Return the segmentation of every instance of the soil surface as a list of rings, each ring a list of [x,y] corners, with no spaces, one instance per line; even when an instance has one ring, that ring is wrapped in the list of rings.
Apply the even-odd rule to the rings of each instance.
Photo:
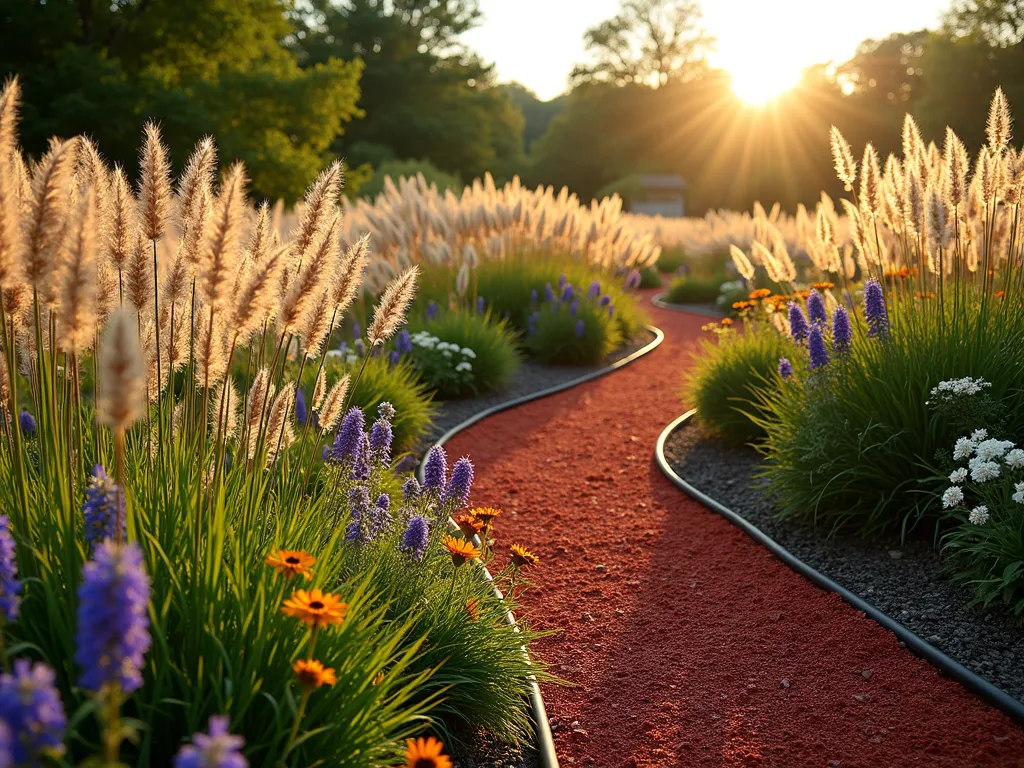
[[[761,491],[754,476],[760,468],[759,455],[750,448],[732,448],[702,435],[698,426],[689,422],[674,430],[665,444],[666,459],[680,477],[740,515],[806,563],[874,605],[943,652],[1003,690],[1024,701],[1024,631],[1010,610],[996,603],[987,610],[971,605],[972,593],[951,579],[932,538],[932,527],[923,525],[902,545],[898,536],[861,538],[847,533],[828,537],[828,531],[791,520],[779,520],[771,498]]]
[[[702,766],[861,768],[918,766],[1024,766],[1024,730],[899,645],[892,634],[796,574],[722,518],[685,496],[660,473],[653,460],[653,447],[662,428],[684,408],[677,393],[705,317],[654,308],[651,316],[668,337],[657,350],[618,372],[551,397],[495,415],[457,436],[448,446],[450,455],[471,454],[477,469],[474,503],[503,507],[505,514],[496,521],[499,542],[525,544],[541,557],[519,615],[536,629],[556,632],[536,644],[535,653],[572,686],[546,685],[543,689],[562,765],[643,767]]]

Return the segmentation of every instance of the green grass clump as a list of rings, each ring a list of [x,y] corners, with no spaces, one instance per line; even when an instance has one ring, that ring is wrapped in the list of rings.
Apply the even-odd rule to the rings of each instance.
[[[663,285],[661,274],[656,266],[640,270],[640,275],[641,279],[639,287],[642,289],[659,288]]]
[[[768,434],[763,446],[769,490],[777,496],[782,515],[822,523],[831,528],[847,527],[861,531],[905,531],[926,516],[937,518],[941,511],[934,477],[939,475],[940,458],[967,429],[989,428],[1011,436],[1024,434],[1024,389],[1021,385],[1020,360],[1024,358],[1024,315],[1008,302],[986,300],[966,291],[955,300],[947,299],[945,313],[909,299],[889,300],[893,329],[885,339],[867,338],[860,323],[850,359],[840,369],[831,365],[795,386],[764,391],[758,400],[767,415],[762,424]],[[929,405],[932,389],[942,381],[966,376],[979,377],[991,383],[986,395],[1002,405],[1007,416],[998,424],[974,423],[970,425]]]
[[[757,397],[758,390],[764,395],[775,390],[780,382],[777,372],[780,358],[797,359],[796,344],[764,325],[754,325],[739,333],[731,329],[719,330],[714,341],[705,338],[700,341],[700,351],[694,355],[693,363],[686,376],[683,399],[698,409],[698,420],[703,430],[733,445],[750,444],[764,437],[766,433],[762,424],[768,413]]]
[[[685,265],[689,266],[690,260],[681,248],[663,248],[655,266],[662,274],[671,274],[677,272],[681,266]]]
[[[574,315],[567,303],[555,301],[543,304],[536,313],[532,332],[528,333],[525,343],[533,355],[548,363],[574,365],[596,365],[622,344],[623,339],[618,324],[598,302],[581,300]]]
[[[512,380],[520,366],[519,335],[508,321],[496,319],[492,312],[479,313],[468,309],[459,308],[454,310],[441,310],[433,320],[428,321],[425,314],[417,316],[410,324],[410,332],[425,331],[443,341],[471,351],[474,355],[467,360],[473,367],[463,375],[453,375],[452,361],[445,358],[438,351],[416,345],[410,355],[413,366],[418,370],[424,383],[443,397],[458,397],[483,394],[504,388]]]
[[[683,304],[705,304],[714,303],[719,295],[721,287],[726,280],[720,277],[693,277],[685,275],[673,279],[665,295],[664,300],[670,303]]]

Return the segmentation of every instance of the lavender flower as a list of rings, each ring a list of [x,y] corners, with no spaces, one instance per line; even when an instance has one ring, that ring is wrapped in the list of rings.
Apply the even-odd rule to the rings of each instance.
[[[32,414],[25,410],[22,410],[19,415],[19,426],[22,433],[26,435],[32,435],[36,432],[37,426],[36,421],[32,415]]]
[[[362,332],[361,327],[357,319],[353,319],[353,332],[352,330],[354,340],[361,340],[362,336]]]
[[[607,314],[610,319],[614,316],[614,305],[610,303],[607,307]]]
[[[363,481],[369,479],[371,470],[370,462],[373,457],[369,437],[366,432],[361,432],[357,442],[357,446],[352,459],[352,466],[350,472],[351,479],[358,481]]]
[[[811,327],[809,332],[808,339],[809,357],[810,361],[809,366],[811,370],[816,370],[827,365],[829,360],[821,325],[815,322]]]
[[[633,269],[629,274],[626,281],[625,286],[628,289],[634,289],[640,286],[641,282],[641,275],[638,269]]]
[[[373,424],[369,439],[369,443],[373,458],[377,462],[390,465],[391,459],[393,432],[391,422],[382,415]]]
[[[610,295],[606,294],[601,297],[600,304],[601,307],[606,307],[611,303],[611,299]]]
[[[411,336],[408,330],[403,328],[396,336],[395,345],[396,351],[400,354],[407,354],[413,352],[413,345],[411,340]]]
[[[403,485],[403,499],[407,502],[412,501],[418,498],[421,492],[421,488],[419,483],[415,477],[409,477]]]
[[[564,302],[568,302],[572,300],[575,294],[572,285],[568,284],[564,286],[561,296],[561,300]]]
[[[577,319],[575,326],[575,336],[582,339],[585,335],[585,324],[583,319]]]
[[[832,328],[833,346],[836,351],[840,353],[845,353],[849,351],[851,347],[852,337],[852,331],[848,312],[844,307],[838,306],[833,313]]]
[[[555,298],[554,293],[552,287],[550,283],[545,283],[545,289],[544,294],[546,302],[553,302]]]
[[[399,362],[401,358],[400,353],[396,350],[392,350],[388,357],[389,361],[389,365],[392,367],[396,366]]]
[[[356,354],[360,357],[365,356],[366,350],[365,342],[360,338],[355,340],[353,344],[353,348]]]
[[[192,744],[181,747],[174,760],[174,768],[248,768],[248,762],[240,751],[244,744],[244,737],[229,734],[229,718],[225,716],[211,716],[209,720],[209,733],[198,732],[192,736]]]
[[[85,540],[88,545],[107,539],[123,540],[125,533],[125,497],[123,492],[106,473],[103,465],[96,465],[86,491],[86,499],[83,505],[83,513],[85,521]]]
[[[367,530],[368,536],[371,540],[381,533],[390,529],[392,522],[392,518],[390,512],[390,496],[386,493],[379,494],[371,508],[368,511]]]
[[[7,621],[16,621],[19,615],[20,605],[19,596],[22,590],[22,584],[18,578],[15,557],[15,543],[9,528],[9,518],[5,515],[0,515],[0,616]]]
[[[14,748],[12,735],[10,729],[4,721],[0,719],[0,768],[12,768],[14,765],[13,748]]]
[[[791,337],[798,342],[802,342],[807,338],[809,329],[807,320],[800,306],[795,302],[788,303],[788,315],[791,331]]]
[[[790,360],[786,358],[780,358],[778,365],[778,372],[783,379],[790,379],[794,374],[794,369]]]
[[[370,541],[366,525],[370,503],[369,490],[364,486],[358,486],[349,491],[350,521],[346,527],[345,540],[351,542]]]
[[[530,306],[536,306],[538,302],[538,293],[536,289],[531,289],[530,294]]]
[[[473,464],[468,457],[461,457],[455,464],[452,470],[450,480],[442,498],[442,503],[456,502],[458,507],[464,507],[468,502],[474,476]]]
[[[812,289],[807,299],[808,320],[812,323],[820,323],[824,325],[827,321],[827,311],[825,305],[824,296],[816,289]]]
[[[75,662],[84,669],[79,681],[80,686],[96,692],[108,684],[118,684],[123,693],[130,694],[142,686],[141,669],[144,657],[151,644],[147,607],[150,595],[150,582],[143,566],[142,553],[137,544],[118,544],[109,540],[97,546],[93,560],[84,565],[82,582],[79,586]]]
[[[868,337],[879,337],[883,338],[888,335],[889,327],[886,305],[882,288],[877,279],[872,278],[865,282],[864,298],[865,313],[869,328]]]
[[[295,411],[296,419],[299,424],[305,424],[308,415],[308,411],[305,396],[303,391],[301,388],[297,388],[295,398]]]
[[[570,315],[575,317],[578,311],[579,303],[579,299],[575,299],[570,306]]]
[[[417,560],[422,560],[429,541],[429,521],[421,515],[412,515],[409,520],[402,541],[402,549],[410,554]]]
[[[428,302],[426,313],[426,317],[429,322],[433,321],[437,316],[440,310],[439,304],[432,300]]]
[[[439,446],[435,446],[430,449],[424,467],[424,489],[439,491],[447,486],[447,456],[443,447]]]
[[[587,293],[587,297],[592,299],[596,299],[601,293],[601,286],[599,280],[594,280],[590,285]]]
[[[539,318],[539,312],[535,311],[528,318],[528,335],[534,335],[537,331],[537,322]]]
[[[358,448],[360,436],[364,434],[365,424],[365,418],[360,408],[352,408],[346,414],[328,456],[330,462],[336,464],[354,456]]]
[[[563,289],[567,284],[568,280],[566,275],[563,273],[559,275],[558,283],[559,289]]]
[[[0,675],[0,721],[7,726],[9,755],[15,765],[40,766],[44,758],[60,758],[64,753],[63,737],[66,721],[63,705],[55,685],[55,674],[50,667],[42,663],[31,664],[27,659],[16,659],[13,672]]]
[[[483,296],[477,296],[476,309],[478,314],[484,314],[486,308],[486,304],[485,300]]]

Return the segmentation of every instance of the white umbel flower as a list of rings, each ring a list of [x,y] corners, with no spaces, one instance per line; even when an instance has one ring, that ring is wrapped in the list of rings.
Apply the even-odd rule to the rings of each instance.
[[[953,459],[960,461],[969,458],[973,452],[974,444],[969,437],[961,437],[956,441],[953,452]]]
[[[943,509],[948,509],[956,506],[963,502],[964,496],[962,489],[958,486],[952,486],[945,491],[942,496]]]
[[[971,442],[976,445],[988,438],[988,433],[987,429],[978,429],[973,432],[970,437]]]
[[[971,460],[970,464],[971,474],[971,479],[978,483],[984,483],[997,478],[1000,476],[1000,468],[998,464],[992,461],[983,461],[976,458]]]
[[[1014,488],[1015,493],[1011,496],[1013,501],[1020,504],[1024,504],[1024,482],[1015,483]]]
[[[985,524],[990,518],[987,507],[984,505],[980,505],[971,510],[969,516],[969,520],[972,524],[980,526]]]
[[[1024,468],[1024,450],[1018,448],[1014,448],[1005,455],[1004,460],[1007,466],[1013,469],[1019,469]]]
[[[964,468],[958,468],[949,475],[950,482],[955,483],[962,483],[968,478],[968,470]]]
[[[467,372],[472,370],[472,364],[467,361],[463,361],[458,364],[454,369],[458,372]]]
[[[992,461],[993,459],[1000,458],[1009,450],[1014,447],[1013,441],[1002,441],[995,439],[988,439],[979,443],[975,449],[975,456],[984,461]]]
[[[464,346],[461,350],[462,355],[471,359],[475,359],[477,356],[475,352],[470,348]]]

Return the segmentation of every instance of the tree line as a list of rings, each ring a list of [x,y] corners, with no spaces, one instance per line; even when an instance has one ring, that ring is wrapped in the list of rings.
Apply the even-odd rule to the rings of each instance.
[[[140,126],[146,118],[157,118],[176,158],[183,159],[199,135],[214,134],[225,160],[237,158],[248,163],[256,195],[296,200],[306,182],[333,156],[346,158],[350,193],[379,189],[381,171],[400,173],[423,168],[446,187],[492,172],[500,182],[518,173],[529,184],[567,185],[584,200],[614,190],[622,179],[638,173],[675,173],[688,181],[690,210],[749,208],[755,199],[792,206],[815,201],[820,189],[838,193],[828,148],[828,129],[835,123],[856,146],[872,140],[882,155],[899,151],[899,126],[905,111],[915,114],[927,139],[940,142],[948,124],[973,148],[983,141],[979,119],[996,85],[1002,85],[1012,103],[1024,104],[1024,0],[954,0],[939,29],[913,31],[863,43],[849,62],[810,67],[797,87],[763,108],[746,107],[732,94],[728,74],[709,66],[707,55],[714,42],[702,27],[696,0],[623,0],[620,12],[585,33],[588,58],[572,71],[569,94],[544,103],[520,85],[497,84],[493,68],[461,42],[461,36],[482,20],[477,0],[0,0],[0,76],[18,73],[25,87],[22,146],[37,156],[51,135],[90,134],[110,158],[134,171]]]

